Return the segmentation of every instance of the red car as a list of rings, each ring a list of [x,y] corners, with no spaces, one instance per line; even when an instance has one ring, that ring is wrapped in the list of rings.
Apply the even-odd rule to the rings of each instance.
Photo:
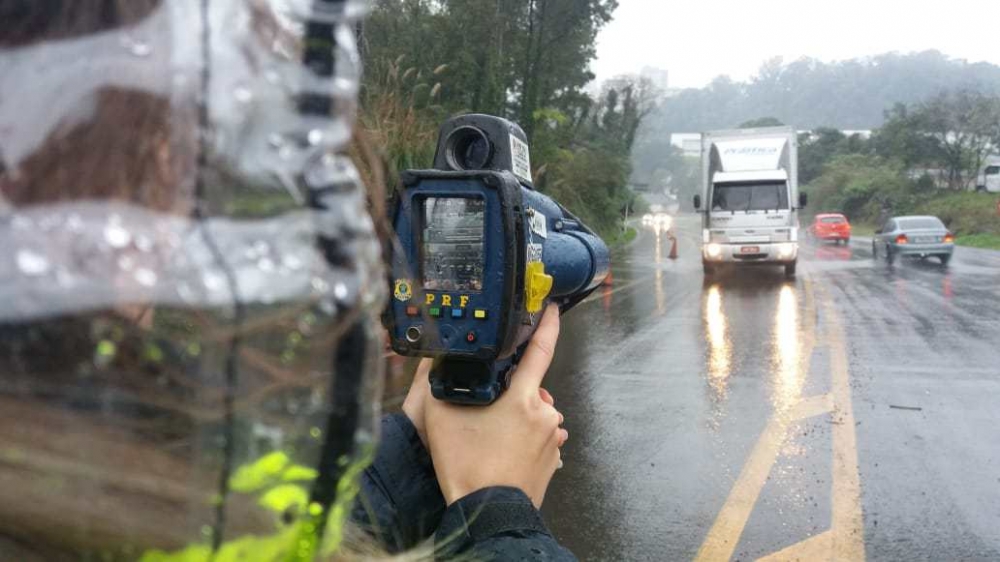
[[[851,235],[851,227],[847,219],[844,215],[836,213],[817,214],[808,230],[809,235],[816,240],[841,242],[845,244],[849,243]]]

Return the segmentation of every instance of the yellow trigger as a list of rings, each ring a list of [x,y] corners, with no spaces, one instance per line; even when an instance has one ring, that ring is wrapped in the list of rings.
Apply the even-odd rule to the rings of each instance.
[[[526,308],[529,313],[535,313],[541,311],[545,300],[551,290],[553,283],[553,278],[545,273],[543,262],[531,262],[527,264],[525,288],[526,288]]]

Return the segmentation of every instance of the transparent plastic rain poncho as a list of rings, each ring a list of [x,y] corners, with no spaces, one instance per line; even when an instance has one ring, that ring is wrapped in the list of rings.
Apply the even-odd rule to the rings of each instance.
[[[286,0],[174,0],[67,1],[3,0],[6,13],[0,46],[0,479],[0,560],[257,560],[308,559],[337,549],[356,478],[372,453],[382,355],[376,316],[385,296],[380,251],[357,170],[343,153],[350,140],[360,73],[354,29],[365,2]],[[52,10],[39,19],[22,16],[40,9]]]

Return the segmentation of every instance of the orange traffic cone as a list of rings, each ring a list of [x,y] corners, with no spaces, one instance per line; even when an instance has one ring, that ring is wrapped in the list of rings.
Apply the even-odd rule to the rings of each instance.
[[[669,255],[669,259],[678,259],[678,244],[676,236],[672,235],[671,236],[672,243]]]

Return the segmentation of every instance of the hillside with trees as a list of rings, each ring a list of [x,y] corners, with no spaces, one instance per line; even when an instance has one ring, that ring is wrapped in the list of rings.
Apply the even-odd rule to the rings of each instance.
[[[706,88],[684,90],[667,100],[649,120],[649,130],[672,132],[690,132],[733,127],[740,123],[762,117],[772,117],[801,129],[810,129],[823,126],[845,129],[871,129],[880,126],[884,120],[884,112],[898,103],[909,104],[919,102],[946,90],[972,90],[990,94],[1000,94],[1000,66],[954,59],[935,50],[905,55],[892,53],[859,59],[828,63],[808,58],[786,63],[780,57],[767,61],[748,82],[735,82],[724,76],[717,77]]]

